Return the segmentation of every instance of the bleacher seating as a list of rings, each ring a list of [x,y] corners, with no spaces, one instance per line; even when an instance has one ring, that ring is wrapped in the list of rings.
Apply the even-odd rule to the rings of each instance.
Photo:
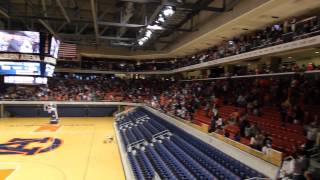
[[[262,110],[262,115],[260,116],[249,115],[247,120],[251,123],[257,123],[263,134],[267,134],[273,138],[273,148],[290,155],[293,151],[293,147],[302,145],[306,142],[305,138],[303,134],[303,129],[302,125],[295,124],[291,124],[287,123],[285,127],[281,124],[280,118],[280,114],[277,108],[270,107],[263,107]],[[237,111],[241,113],[244,111],[244,108],[240,108],[232,106],[226,106],[219,107],[219,113],[225,121],[229,118],[231,114]],[[210,125],[210,118],[205,115],[205,111],[201,107],[195,114],[195,121],[203,123]],[[228,131],[232,139],[236,133],[240,131],[239,127],[235,125],[228,125],[224,128],[227,133]],[[245,138],[241,138],[241,143],[248,145],[249,139]],[[309,108],[311,114],[314,114],[313,110],[316,108]],[[220,133],[222,134],[223,132],[219,130]]]
[[[117,123],[117,127],[120,132],[123,143],[128,147],[132,144],[132,147],[127,149],[128,156],[133,173],[136,179],[151,179],[157,175],[162,179],[227,179],[232,180],[256,177],[263,177],[265,176],[227,155],[215,148],[207,144],[195,137],[142,108],[137,108],[118,119]],[[143,139],[143,143],[136,145],[135,143]]]

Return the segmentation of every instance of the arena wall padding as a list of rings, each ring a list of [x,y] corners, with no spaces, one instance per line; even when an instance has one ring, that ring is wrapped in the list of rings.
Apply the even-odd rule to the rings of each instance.
[[[101,117],[112,116],[115,111],[117,111],[117,107],[115,106],[89,106],[69,105],[58,105],[58,113],[60,117]],[[44,108],[40,105],[5,105],[4,108],[4,112],[8,112],[11,117],[49,117],[49,114],[42,109]]]

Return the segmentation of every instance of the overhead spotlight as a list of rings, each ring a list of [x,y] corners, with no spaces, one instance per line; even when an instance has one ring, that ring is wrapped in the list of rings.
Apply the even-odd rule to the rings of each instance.
[[[166,22],[165,21],[165,20],[162,14],[159,14],[158,20],[156,20],[162,23]]]
[[[166,6],[164,10],[162,11],[165,17],[169,17],[171,16],[176,12],[174,11],[172,6]]]
[[[138,40],[138,43],[141,47],[144,43],[144,42],[140,40],[139,42]]]
[[[143,37],[141,40],[144,42],[148,40],[150,38],[146,37]]]
[[[160,30],[164,29],[160,26],[156,24],[154,25],[149,25],[148,24],[147,29],[154,30]]]
[[[319,54],[320,52],[319,51],[314,52],[317,54]]]
[[[152,31],[151,30],[147,30],[145,36],[148,38],[150,38],[152,34]]]

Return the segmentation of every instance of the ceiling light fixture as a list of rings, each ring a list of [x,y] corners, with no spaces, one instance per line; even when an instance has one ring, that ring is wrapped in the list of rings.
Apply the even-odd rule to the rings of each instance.
[[[149,25],[148,24],[147,29],[154,30],[160,30],[164,29],[160,26],[156,24],[154,25]]]
[[[145,37],[150,38],[152,34],[152,31],[151,30],[147,30],[145,36]]]
[[[169,17],[171,16],[176,12],[174,11],[172,6],[166,6],[164,10],[162,11],[165,17]]]
[[[162,23],[166,22],[165,21],[164,17],[163,17],[161,13],[158,18],[158,21]]]

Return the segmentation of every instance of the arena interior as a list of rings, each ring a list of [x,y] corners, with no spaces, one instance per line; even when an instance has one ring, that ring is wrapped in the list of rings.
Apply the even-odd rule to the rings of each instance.
[[[0,180],[189,180],[263,180],[272,179],[295,180],[320,180],[320,0],[0,0]]]

